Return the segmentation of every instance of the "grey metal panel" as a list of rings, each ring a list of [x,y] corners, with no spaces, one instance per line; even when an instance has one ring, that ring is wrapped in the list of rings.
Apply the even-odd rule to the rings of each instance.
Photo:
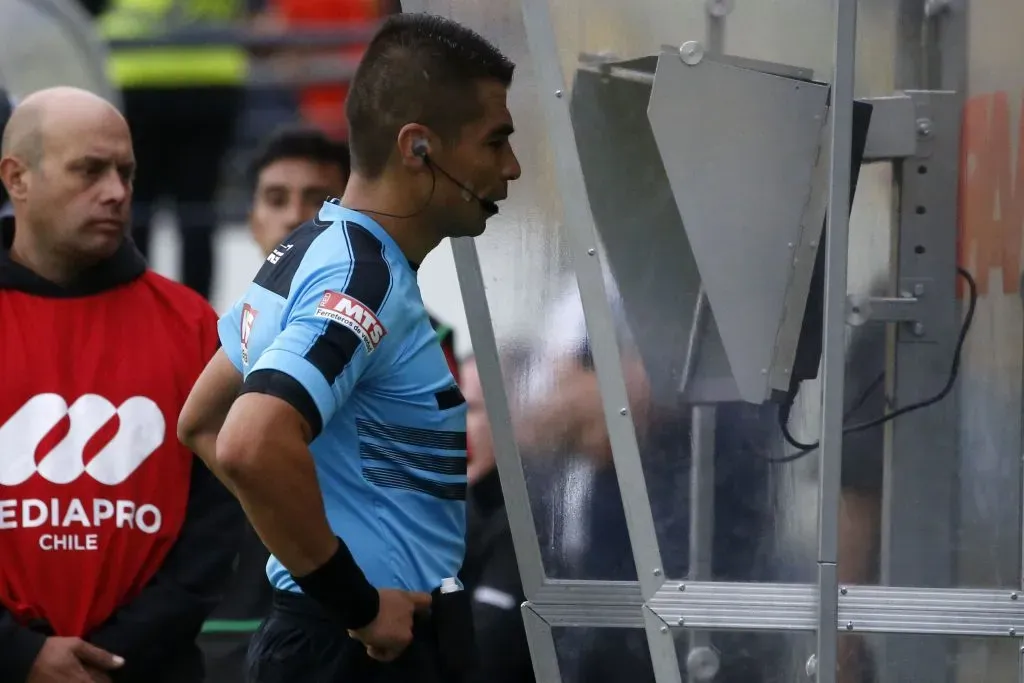
[[[684,399],[690,402],[709,402],[735,399],[737,391],[713,315],[702,294],[700,275],[646,112],[658,58],[589,65],[577,71],[573,85],[571,106],[577,145],[596,226],[610,270],[615,280],[630,332],[651,383],[652,402],[666,406],[677,405],[682,386]],[[675,340],[689,338],[686,345]],[[640,75],[652,76],[646,83]]]
[[[529,603],[525,603],[522,607],[522,611],[527,640],[534,671],[536,683],[560,683],[561,677],[557,653],[551,627],[531,607]]]
[[[803,313],[823,215],[805,215],[811,203],[814,170],[821,155],[821,136],[828,93],[827,86],[745,69],[705,58],[692,65],[683,62],[678,53],[661,53],[649,107],[650,122],[712,310],[741,399],[758,404],[769,398],[772,388],[788,389],[785,373],[790,369]],[[789,341],[789,348],[776,351],[782,339]]]
[[[822,360],[822,396],[819,483],[818,568],[819,576],[817,653],[818,683],[834,683],[838,670],[838,638],[832,626],[837,623],[838,601],[837,567],[839,513],[844,420],[845,334],[850,215],[854,82],[856,60],[857,0],[837,0],[835,11],[835,46],[830,115],[830,149],[829,194],[826,234],[824,325]]]
[[[556,161],[557,177],[563,201],[564,225],[572,247],[573,261],[604,407],[619,489],[629,493],[621,497],[640,584],[644,595],[652,595],[664,579],[653,519],[622,370],[620,351],[605,285],[596,232],[576,145],[575,133],[567,99],[563,97],[565,84],[547,0],[523,0],[521,4],[528,45],[542,96],[541,100]]]
[[[452,248],[472,342],[491,428],[496,460],[524,591],[527,599],[535,599],[544,581],[545,573],[521,458],[517,446],[507,397],[478,254],[475,242],[470,238],[452,239]]]
[[[915,107],[911,99],[904,94],[884,97],[867,98],[863,100],[873,106],[871,121],[865,146],[864,157],[865,162],[906,157],[915,153],[917,140]]]

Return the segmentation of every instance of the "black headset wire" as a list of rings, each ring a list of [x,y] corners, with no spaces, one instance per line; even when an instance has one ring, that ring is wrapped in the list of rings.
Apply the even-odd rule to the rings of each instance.
[[[954,387],[959,373],[963,348],[975,314],[978,296],[976,283],[972,275],[964,268],[958,267],[957,272],[967,283],[969,291],[969,302],[967,312],[962,324],[955,349],[947,382],[940,391],[930,398],[895,409],[878,418],[845,427],[842,431],[844,435],[868,430],[886,423],[908,413],[934,405],[947,397]],[[778,412],[779,425],[785,441],[797,451],[784,456],[767,458],[772,463],[786,463],[795,461],[811,453],[820,447],[820,441],[810,444],[801,443],[791,435],[788,425],[789,415],[796,396],[796,391],[790,393]],[[885,376],[882,372],[862,393],[844,414],[844,422],[852,416],[867,400],[873,391],[883,384]]]
[[[416,217],[423,213],[429,205],[433,198],[435,192],[437,176],[433,163],[424,155],[424,160],[431,173],[431,184],[429,193],[425,201],[420,208],[412,213],[404,215],[399,215],[368,209],[345,207],[354,211],[388,217],[398,219],[407,219]]]

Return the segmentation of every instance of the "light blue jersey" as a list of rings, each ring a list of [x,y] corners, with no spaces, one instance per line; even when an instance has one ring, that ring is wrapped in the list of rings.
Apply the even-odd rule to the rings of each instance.
[[[297,229],[269,255],[245,294],[221,320],[219,328],[223,349],[246,378],[244,391],[257,391],[283,398],[304,415],[316,436],[310,445],[330,526],[345,543],[373,586],[429,592],[460,571],[464,556],[466,473],[465,402],[453,377],[422,302],[415,269],[384,229],[363,214],[343,208],[334,199],[323,206],[316,220]],[[277,589],[299,591],[288,571],[272,556],[267,568],[270,581]]]

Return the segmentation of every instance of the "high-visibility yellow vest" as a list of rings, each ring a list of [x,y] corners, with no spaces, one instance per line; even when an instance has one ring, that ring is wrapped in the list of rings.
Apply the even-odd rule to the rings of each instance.
[[[245,48],[229,46],[183,46],[179,47],[152,47],[112,50],[108,64],[108,74],[113,83],[121,88],[154,87],[235,86],[244,84],[248,71],[248,56]],[[168,30],[207,23],[218,24],[243,18],[243,0],[112,0],[109,10],[99,18],[98,25],[102,36],[108,40],[144,38],[159,35]]]

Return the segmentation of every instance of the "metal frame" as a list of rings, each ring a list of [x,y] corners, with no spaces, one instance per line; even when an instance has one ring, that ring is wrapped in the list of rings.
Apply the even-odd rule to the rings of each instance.
[[[568,235],[591,348],[602,397],[619,489],[631,493],[621,497],[641,590],[645,597],[651,597],[664,580],[661,559],[621,363],[621,355],[605,285],[597,235],[575,141],[575,135],[567,99],[564,95],[564,79],[547,0],[523,0],[521,4],[527,42],[539,84],[541,105],[548,125],[556,164],[557,179],[563,199],[564,224]]]
[[[526,36],[550,133],[578,282],[602,392],[622,498],[640,583],[563,581],[544,578],[532,520],[516,509],[513,528],[530,599],[522,608],[538,681],[560,681],[552,627],[645,628],[658,683],[678,683],[681,671],[671,632],[681,628],[690,632],[692,649],[699,631],[731,630],[816,632],[815,676],[819,683],[835,682],[839,632],[1015,638],[1024,647],[1024,603],[1013,590],[930,587],[839,586],[836,573],[845,358],[846,290],[853,85],[857,13],[856,0],[837,0],[833,89],[830,128],[830,192],[827,249],[826,318],[823,357],[823,390],[817,584],[730,583],[706,581],[697,561],[690,581],[665,581],[622,375],[614,327],[606,296],[597,240],[577,152],[547,0],[521,0]],[[899,250],[898,280],[907,297],[872,301],[875,319],[901,322],[896,342],[895,403],[902,406],[932,392],[921,374],[931,364],[947,365],[960,318],[944,302],[952,300],[955,257],[956,176],[959,118],[966,82],[965,33],[967,5],[955,0],[931,21],[930,49],[919,54],[921,24],[912,29],[906,18],[921,22],[925,11],[918,0],[902,2],[897,86],[933,88],[869,100],[875,107],[864,161],[896,161],[910,170],[900,181],[899,239],[913,246]],[[456,260],[478,357],[491,356],[490,383],[497,387],[497,353],[488,319],[472,321],[486,309],[476,250],[467,242],[456,246]],[[909,478],[906,457],[935,457],[936,448],[924,447],[909,414],[896,421],[886,459],[887,499],[891,501],[891,482],[898,478],[901,497],[941,493]],[[940,682],[944,656],[916,639],[914,645],[922,656],[883,658],[880,673],[894,680],[909,680],[910,673]],[[528,508],[525,484],[509,431],[498,449],[504,489]],[[729,0],[709,0],[709,46],[722,44]],[[909,550],[888,546],[888,582],[912,583],[922,577],[892,572],[898,554]],[[493,402],[486,396],[494,423],[508,410],[503,394]],[[910,530],[889,504],[883,527]],[[937,259],[914,262],[915,244],[923,244]],[[933,434],[938,449],[957,442],[946,434]],[[928,158],[935,160],[926,177],[915,169]],[[952,396],[943,407],[938,410],[956,409]],[[916,209],[926,206],[927,223]],[[1019,679],[1024,683],[1024,656]]]
[[[475,242],[469,238],[452,239],[453,255],[458,264],[457,272],[475,357],[491,428],[496,462],[505,500],[508,517],[524,592],[528,600],[536,599],[545,583],[545,573],[524,472],[517,446],[495,337],[480,264]]]
[[[824,323],[819,485],[817,652],[817,682],[835,683],[838,666],[838,634],[834,627],[838,620],[838,534],[844,418],[845,331],[849,229],[855,59],[856,55],[857,0],[836,0],[835,45],[830,115],[830,182],[826,234]]]
[[[592,589],[583,601],[523,605],[550,627],[644,628],[648,623],[644,615],[647,611],[658,619],[658,625],[691,629],[760,631],[816,631],[818,627],[818,588],[810,584],[667,581],[652,600],[643,602],[637,592],[630,603],[608,604],[600,587]],[[1024,601],[1016,591],[993,589],[934,589],[874,586],[841,586],[837,591],[836,632],[858,633],[939,635],[965,637],[1024,638]]]

